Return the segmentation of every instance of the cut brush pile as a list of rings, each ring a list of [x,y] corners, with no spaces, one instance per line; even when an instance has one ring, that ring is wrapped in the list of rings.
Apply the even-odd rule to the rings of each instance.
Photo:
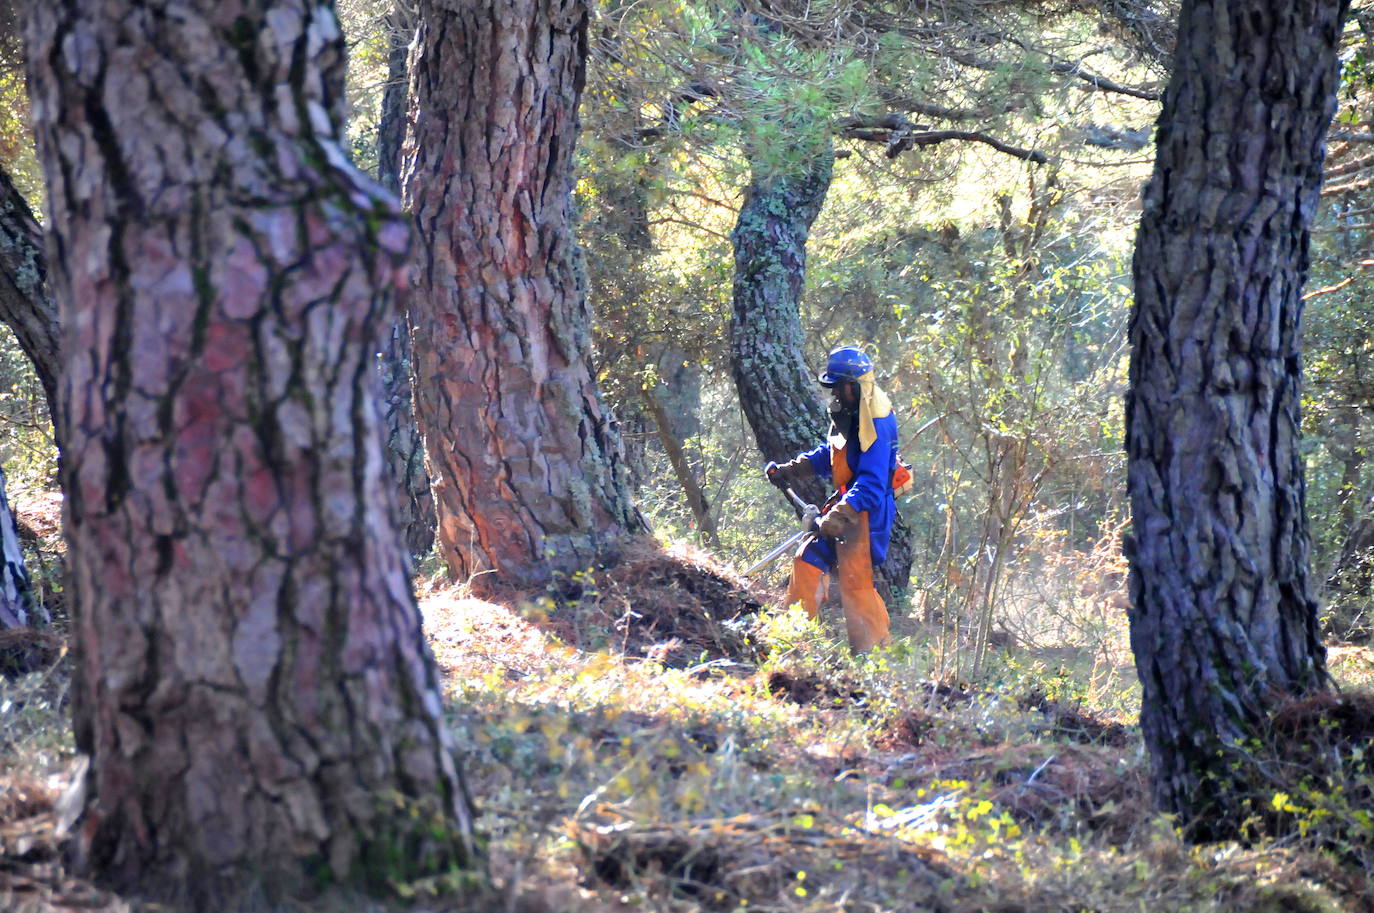
[[[575,645],[602,647],[630,656],[652,659],[674,669],[709,664],[715,668],[754,664],[763,657],[755,626],[760,612],[777,594],[752,583],[704,552],[684,547],[663,548],[648,540],[629,546],[614,566],[577,575],[553,590],[550,629]]]

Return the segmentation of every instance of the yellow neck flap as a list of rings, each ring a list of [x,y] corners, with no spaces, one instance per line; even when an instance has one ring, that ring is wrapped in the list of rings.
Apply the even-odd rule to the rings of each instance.
[[[861,450],[865,452],[870,448],[877,438],[874,421],[892,414],[892,408],[889,398],[876,384],[874,372],[871,370],[857,379],[860,387],[860,406],[859,435]]]

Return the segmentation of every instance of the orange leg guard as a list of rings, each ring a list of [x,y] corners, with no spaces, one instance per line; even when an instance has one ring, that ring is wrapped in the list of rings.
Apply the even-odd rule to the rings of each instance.
[[[874,586],[869,536],[868,515],[865,511],[860,517],[855,530],[841,543],[837,543],[839,587],[849,641],[853,653],[865,653],[876,645],[889,642],[889,616],[884,603]]]
[[[797,556],[794,560],[788,591],[786,605],[790,606],[800,603],[811,619],[818,616],[820,603],[824,598],[828,583],[825,573],[813,565]]]

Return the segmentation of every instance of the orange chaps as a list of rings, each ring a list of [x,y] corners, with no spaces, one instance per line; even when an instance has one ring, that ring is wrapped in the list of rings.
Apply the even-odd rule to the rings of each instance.
[[[874,586],[869,537],[868,514],[864,512],[853,530],[844,542],[837,542],[837,574],[849,643],[854,653],[865,653],[874,646],[888,642],[889,616],[884,603]],[[795,556],[787,598],[788,607],[799,602],[811,618],[816,618],[827,589],[826,573],[801,558],[808,539]]]

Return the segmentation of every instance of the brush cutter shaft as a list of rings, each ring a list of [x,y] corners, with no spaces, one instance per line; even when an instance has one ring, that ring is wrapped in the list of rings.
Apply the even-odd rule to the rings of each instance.
[[[801,526],[803,532],[815,531],[815,523],[821,514],[821,509],[805,501],[796,494],[791,487],[787,487],[786,493],[796,506],[802,511]]]
[[[793,547],[804,537],[815,532],[815,523],[821,513],[820,508],[806,502],[795,493],[789,486],[784,491],[797,507],[802,510],[801,530],[790,537],[770,552],[754,565],[744,572],[744,576],[750,576],[770,564]]]
[[[797,532],[766,555],[754,565],[744,572],[744,576],[751,576],[769,565],[793,548],[804,537],[808,535],[810,531],[805,529]]]

